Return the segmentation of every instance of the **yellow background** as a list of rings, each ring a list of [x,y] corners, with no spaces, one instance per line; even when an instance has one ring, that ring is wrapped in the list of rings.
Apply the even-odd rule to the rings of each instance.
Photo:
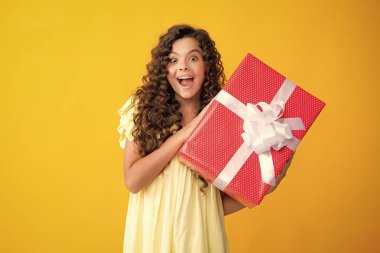
[[[327,105],[300,145],[287,177],[275,192],[267,197],[259,207],[239,212],[226,217],[226,227],[232,252],[379,252],[380,221],[379,214],[380,171],[379,138],[379,80],[379,5],[377,1],[206,1],[115,1],[16,1],[1,1],[0,8],[0,115],[1,119],[0,182],[0,252],[55,252],[121,252],[128,193],[123,184],[122,151],[118,145],[117,125],[119,120],[117,110],[140,83],[152,49],[158,41],[158,36],[173,24],[186,23],[208,30],[221,53],[228,78],[246,53],[250,52],[311,93],[325,101]]]

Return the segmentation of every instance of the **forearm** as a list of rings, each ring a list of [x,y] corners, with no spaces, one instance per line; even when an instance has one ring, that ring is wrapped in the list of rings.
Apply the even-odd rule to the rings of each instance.
[[[136,160],[132,165],[125,164],[124,173],[125,171],[125,178],[127,187],[131,192],[136,193],[146,186],[150,184],[156,177],[166,166],[171,160],[178,152],[180,148],[184,141],[183,135],[179,132],[173,135],[169,138],[157,149],[151,153],[144,157]],[[136,149],[132,152],[138,152]]]
[[[240,203],[229,196],[227,194],[223,193],[222,196],[223,207],[224,211],[224,215],[226,216],[233,213],[238,211],[246,207]]]
[[[151,183],[154,179],[166,166],[177,153],[182,145],[186,140],[205,112],[206,107],[202,112],[169,138],[157,149],[145,157],[141,157],[139,154],[137,144],[128,142],[125,147],[124,164],[125,183],[127,187],[131,192],[136,193],[146,186]]]
[[[224,214],[225,216],[238,211],[244,208],[245,206],[241,204],[237,201],[228,196],[226,193],[222,192],[221,191],[221,195],[223,204]],[[273,192],[280,183],[285,176],[293,158],[294,154],[293,154],[284,166],[284,168],[280,175],[277,176],[275,185],[270,187],[266,193],[266,195],[267,195]]]

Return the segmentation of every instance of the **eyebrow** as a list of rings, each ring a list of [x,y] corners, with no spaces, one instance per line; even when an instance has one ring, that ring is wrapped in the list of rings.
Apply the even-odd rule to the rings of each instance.
[[[194,49],[190,50],[187,54],[191,54],[193,52],[199,52],[197,53],[202,54],[200,50],[198,49]],[[169,52],[173,54],[179,55],[179,54],[173,51]]]

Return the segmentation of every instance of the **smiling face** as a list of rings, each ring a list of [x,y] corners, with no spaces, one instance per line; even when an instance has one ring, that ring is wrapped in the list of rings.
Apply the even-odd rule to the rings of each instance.
[[[203,52],[199,45],[199,42],[195,39],[190,37],[186,37],[173,42],[172,50],[169,55],[170,61],[167,67],[168,72],[167,77],[168,80],[175,92],[177,100],[182,104],[186,102],[192,102],[196,101],[199,102],[203,83],[205,78],[205,64],[202,56]]]

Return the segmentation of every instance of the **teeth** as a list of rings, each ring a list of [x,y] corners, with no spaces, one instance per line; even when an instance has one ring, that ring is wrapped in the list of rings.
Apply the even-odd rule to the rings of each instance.
[[[184,77],[180,77],[177,79],[181,80],[188,79],[192,79],[192,77],[182,76]]]

